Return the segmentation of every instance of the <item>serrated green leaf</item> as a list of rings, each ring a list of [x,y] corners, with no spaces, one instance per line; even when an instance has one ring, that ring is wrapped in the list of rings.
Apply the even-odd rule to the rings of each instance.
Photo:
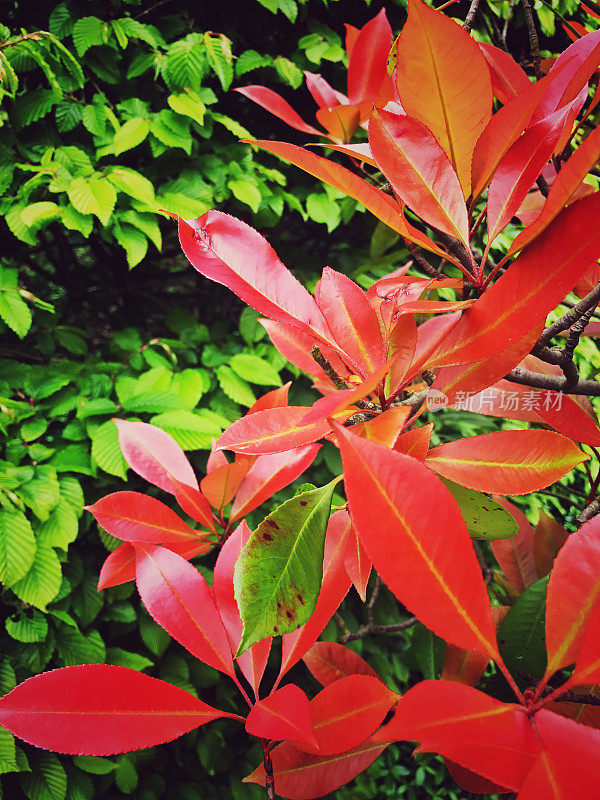
[[[272,64],[272,57],[267,55],[262,55],[254,50],[246,50],[238,58],[235,65],[235,71],[238,78],[245,74],[256,69],[269,66]]]
[[[193,142],[189,132],[189,121],[176,114],[170,110],[163,110],[152,120],[150,129],[152,134],[163,144],[169,147],[183,149],[189,156],[191,153],[191,149]]]
[[[123,402],[123,408],[127,411],[135,413],[141,413],[145,412],[150,413],[178,410],[183,408],[183,403],[179,395],[171,391],[157,391],[153,392],[144,392],[136,395],[128,399]]]
[[[27,574],[12,586],[12,591],[23,601],[45,612],[47,604],[59,593],[62,577],[60,564],[54,550],[51,548],[38,545],[33,562]]]
[[[73,21],[67,4],[63,2],[56,6],[52,11],[49,18],[49,31],[58,38],[63,38],[71,33],[73,28]]]
[[[198,92],[207,69],[204,51],[202,44],[202,37],[195,32],[169,46],[164,63],[163,74],[167,83],[172,90],[181,91],[188,89]]]
[[[230,367],[224,365],[218,367],[216,371],[217,378],[224,393],[235,402],[249,407],[255,403],[256,399],[248,383],[237,375]]]
[[[76,766],[86,772],[98,775],[105,775],[114,771],[117,767],[116,763],[107,758],[90,756],[76,756],[73,757],[73,761]]]
[[[218,437],[222,431],[216,424],[189,411],[182,410],[163,413],[151,418],[150,422],[170,434],[181,447],[185,450],[210,449],[213,437]]]
[[[295,89],[299,88],[301,85],[303,80],[303,76],[302,72],[294,62],[282,56],[278,56],[274,59],[273,64],[281,80]]]
[[[25,643],[31,643],[44,641],[48,632],[48,623],[46,617],[35,609],[30,617],[26,612],[15,618],[9,617],[6,621],[6,630],[9,635],[16,640]]]
[[[224,35],[214,36],[205,33],[204,38],[204,42],[209,63],[215,73],[218,77],[224,92],[227,91],[233,79],[233,59],[231,51],[230,41]]]
[[[55,116],[57,128],[59,132],[68,132],[74,129],[82,120],[82,108],[79,103],[71,101],[62,101],[55,107]]]
[[[518,525],[512,516],[498,503],[483,493],[468,489],[443,478],[440,479],[453,496],[458,505],[470,535],[474,538],[484,540],[506,539],[515,536],[518,529]]]
[[[150,120],[138,117],[130,119],[121,126],[116,132],[113,139],[113,151],[115,155],[119,155],[124,152],[136,147],[145,140],[150,130]]]
[[[545,642],[545,612],[548,575],[526,588],[506,615],[498,631],[498,642],[501,655],[508,668],[516,675],[523,673],[539,679],[544,673],[547,661]]]
[[[53,466],[44,464],[35,467],[35,477],[21,486],[20,491],[21,500],[31,509],[41,522],[45,522],[49,517],[51,512],[58,504],[60,497],[60,493],[56,470]]]
[[[110,420],[100,425],[92,437],[92,458],[102,470],[123,479],[126,479],[127,465],[122,455],[118,440],[117,426]]]
[[[148,245],[148,238],[137,227],[127,224],[116,223],[113,229],[115,238],[119,244],[125,251],[129,268],[131,269],[141,262],[147,253]]]
[[[99,633],[95,629],[84,635],[76,628],[69,626],[63,626],[57,639],[57,650],[60,657],[66,666],[71,666],[83,663],[104,663],[106,656],[106,648]]]
[[[230,364],[233,369],[241,378],[255,384],[274,386],[281,386],[282,382],[280,376],[271,364],[255,355],[241,353],[233,356],[230,360]]]
[[[80,232],[86,239],[91,234],[93,226],[93,214],[82,214],[70,204],[63,207],[61,220],[64,226],[70,230],[74,230]]]
[[[16,759],[16,750],[14,737],[6,728],[0,728],[0,774],[19,771],[19,768]],[[0,793],[0,798],[3,796]]]
[[[85,475],[93,475],[92,471],[90,467],[90,458],[89,449],[87,444],[69,444],[59,450],[51,459],[51,465],[59,472],[73,472]]]
[[[127,651],[117,647],[107,648],[106,663],[118,666],[122,666],[139,671],[152,667],[155,663],[144,656],[137,653]]]
[[[308,196],[306,203],[307,211],[311,219],[319,223],[323,223],[327,225],[328,232],[332,232],[339,224],[341,220],[341,213],[339,205],[334,201],[329,199],[326,194],[319,194],[313,193]]]
[[[167,192],[157,197],[157,201],[164,210],[188,219],[196,218],[212,208],[213,204],[188,197],[180,193],[173,193]]]
[[[170,390],[178,395],[187,409],[192,409],[196,407],[200,398],[210,386],[210,380],[207,373],[203,370],[193,369],[186,369],[179,373],[174,375],[170,385]]]
[[[0,510],[0,583],[10,587],[23,577],[28,571],[33,563],[36,552],[36,541],[30,524],[24,514],[16,510],[11,512]]]
[[[0,317],[9,328],[21,339],[25,336],[31,327],[32,319],[31,312],[28,305],[21,297],[18,291],[4,290],[0,292]]]
[[[170,95],[167,100],[170,107],[178,114],[189,117],[202,125],[204,124],[204,115],[207,108],[195,91],[188,90],[183,92]]]
[[[56,203],[49,201],[41,201],[26,206],[21,212],[21,218],[26,226],[31,227],[42,221],[56,217],[61,213],[59,207]]]
[[[126,794],[130,794],[137,788],[138,782],[138,778],[136,770],[131,761],[127,756],[122,756],[115,774],[115,782],[120,791]]]
[[[19,130],[41,119],[48,114],[58,101],[56,94],[50,89],[34,89],[18,97],[13,104],[12,111],[12,119],[16,129]]]
[[[21,426],[20,433],[23,440],[27,442],[33,441],[41,436],[46,430],[48,426],[48,422],[45,418],[37,417],[26,421]]]
[[[118,190],[123,192],[134,198],[153,205],[155,201],[154,187],[150,181],[135,170],[119,166],[114,168],[107,174],[107,178]]]
[[[16,675],[13,667],[7,659],[3,659],[0,663],[0,691],[2,695],[6,694],[16,687]]]
[[[116,191],[108,179],[93,176],[89,178],[77,177],[69,186],[68,193],[69,199],[78,212],[85,214],[95,214],[103,225],[107,225],[114,208],[116,200]]]
[[[74,44],[79,57],[84,55],[90,47],[105,44],[106,40],[107,23],[93,16],[88,16],[80,19],[74,24],[72,35]]]
[[[127,223],[135,227],[151,240],[155,246],[157,250],[161,251],[162,245],[162,238],[159,226],[155,215],[150,213],[143,213],[133,210],[129,210],[119,215],[118,219],[119,223]]]
[[[322,488],[298,494],[280,506],[265,519],[252,534],[236,563],[234,578],[235,595],[244,627],[238,653],[243,652],[256,642],[269,636],[292,632],[306,622],[314,611],[322,582],[324,544],[334,488],[340,479],[336,479]]]
[[[255,214],[257,213],[262,201],[262,196],[260,191],[256,184],[250,180],[244,179],[233,179],[228,182],[228,186],[236,198],[241,202],[249,206]]]
[[[36,530],[36,538],[39,544],[51,547],[56,547],[66,550],[71,543],[76,539],[78,531],[78,518],[76,513],[72,506],[66,501],[62,500],[46,521]]]
[[[83,491],[80,482],[75,478],[71,476],[62,476],[59,480],[59,488],[61,499],[70,504],[74,509],[78,517],[81,513],[81,508],[84,503]]]
[[[82,121],[85,128],[91,133],[96,136],[103,136],[106,130],[107,118],[106,109],[103,105],[94,103],[84,107],[82,111]]]
[[[213,120],[221,124],[237,138],[252,138],[251,133],[243,126],[235,120],[225,115],[210,111]]]

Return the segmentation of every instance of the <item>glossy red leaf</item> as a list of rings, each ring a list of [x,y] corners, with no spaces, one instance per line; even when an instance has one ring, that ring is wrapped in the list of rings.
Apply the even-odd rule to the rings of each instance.
[[[135,579],[135,551],[131,544],[126,542],[118,546],[105,560],[100,572],[97,591],[122,584]]]
[[[244,459],[218,467],[206,475],[201,481],[201,488],[202,492],[217,513],[221,513],[223,509],[234,497],[252,465],[252,460]]]
[[[197,570],[183,558],[165,548],[146,545],[136,545],[136,583],[142,602],[155,621],[176,640],[201,661],[233,677],[234,667],[226,632],[206,582]]]
[[[195,530],[182,520],[167,506],[155,498],[137,492],[121,491],[106,496],[91,506],[85,507],[109,534],[123,541],[153,543],[192,541],[198,539],[203,533]]]
[[[403,314],[393,325],[388,337],[388,358],[393,360],[386,382],[386,396],[394,396],[405,384],[406,375],[410,372],[415,355],[418,337],[418,331],[414,314]]]
[[[534,530],[522,511],[510,502],[500,497],[494,497],[494,500],[504,507],[516,521],[518,525],[517,533],[509,539],[495,540],[490,543],[493,554],[506,577],[514,587],[517,594],[521,594],[525,589],[536,581],[538,577],[533,555]]]
[[[414,686],[399,700],[393,719],[371,737],[376,741],[410,740],[420,742],[419,751],[436,752],[481,775],[512,790],[518,790],[541,750],[523,707],[512,704],[503,703],[467,685],[455,682],[426,680]]]
[[[283,264],[265,238],[249,225],[223,212],[210,210],[196,220],[186,221],[179,218],[179,235],[182,248],[190,263],[204,276],[227,287],[258,312],[278,321],[293,325],[328,342],[330,335],[327,324],[311,295]]]
[[[388,447],[393,447],[403,429],[411,411],[410,407],[406,406],[395,406],[379,414],[371,419],[353,426],[353,432],[358,435],[366,439]]]
[[[549,678],[555,671],[576,661],[588,619],[600,596],[600,517],[594,517],[569,537],[557,556],[548,583],[546,610],[546,642],[548,657],[548,664],[545,677]]]
[[[457,440],[437,446],[430,451],[426,462],[435,472],[461,485],[479,491],[510,495],[524,494],[538,490],[553,483],[568,473],[573,467],[590,458],[567,438],[554,432],[541,430],[516,430],[494,432]]]
[[[316,443],[282,453],[259,456],[244,478],[238,490],[231,509],[229,520],[233,522],[243,517],[259,506],[274,494],[287,486],[304,472],[314,460],[320,448]]]
[[[374,159],[396,193],[419,217],[443,232],[467,244],[469,235],[466,205],[458,178],[448,157],[434,136],[425,125],[409,116],[394,114],[382,110],[373,112],[369,124],[369,141]]]
[[[585,628],[578,653],[575,667],[569,681],[569,687],[600,683],[600,602],[596,601],[594,608],[586,619]]]
[[[349,55],[348,76],[348,96],[350,103],[357,103],[363,100],[374,98],[379,94],[382,84],[387,77],[387,62],[392,43],[392,33],[384,8],[375,17],[364,25],[356,37]]]
[[[465,198],[469,196],[471,187],[471,163],[473,151],[478,138],[491,116],[492,106],[492,86],[487,62],[477,44],[464,29],[443,14],[434,10],[420,0],[410,0],[407,21],[398,39],[396,76],[399,99],[407,114],[425,125],[435,137],[448,156],[459,178]]]
[[[211,592],[225,628],[232,655],[235,656],[241,640],[243,625],[235,597],[233,580],[235,565],[243,546],[250,537],[251,532],[246,522],[242,521],[236,529],[226,540],[220,550],[214,569]],[[253,690],[255,697],[258,696],[259,689],[271,648],[272,639],[269,637],[256,643],[237,657],[236,661]]]
[[[364,440],[336,424],[343,464],[345,485],[351,515],[365,549],[384,582],[403,604],[434,632],[459,646],[477,651],[491,658],[499,658],[491,609],[485,587],[466,527],[458,507],[449,492],[427,468],[415,459]],[[444,519],[444,546],[440,547],[438,519]]]
[[[311,716],[311,707],[307,697],[299,687],[293,684],[289,684],[277,690],[253,706],[247,718],[246,729],[252,735],[266,739],[299,742],[312,747],[317,741],[312,725]]]
[[[272,90],[262,86],[256,85],[235,88],[235,90],[274,115],[290,126],[305,133],[319,136],[323,133],[305,122],[285,99]]]
[[[291,386],[291,381],[262,395],[258,399],[249,409],[246,415],[255,413],[259,411],[277,407],[283,407],[288,405],[289,390]]]
[[[328,323],[335,340],[343,352],[347,354],[358,373],[364,377],[382,366],[386,359],[386,349],[376,312],[362,289],[348,277],[325,266],[315,294],[317,303]]]
[[[368,741],[349,753],[331,756],[312,755],[303,752],[290,743],[286,742],[274,748],[271,755],[276,782],[277,795],[290,800],[310,800],[336,790],[364,771],[383,751],[387,745]],[[243,780],[264,786],[266,778],[263,764]]]
[[[346,554],[344,559],[344,563],[347,574],[363,602],[366,602],[366,592],[368,583],[372,569],[372,564],[358,536],[347,511],[341,511],[340,514],[345,513],[347,517],[344,524],[349,525],[350,527],[347,540],[348,545]]]
[[[477,43],[485,58],[489,68],[494,96],[498,98],[502,104],[507,104],[512,99],[529,89],[531,85],[526,73],[508,53],[490,44],[479,42]]]
[[[174,478],[170,478],[176,500],[184,512],[197,521],[214,531],[215,529],[215,521],[208,501],[199,490]]]
[[[305,423],[304,419],[310,409],[306,407],[291,406],[280,408],[268,409],[239,419],[223,432],[218,441],[218,447],[245,454],[258,455],[281,452],[306,445],[320,439],[332,429],[330,425],[324,418],[313,422]]]
[[[414,458],[423,463],[429,451],[431,434],[434,426],[433,422],[424,425],[405,432],[399,436],[393,448],[395,451]]]
[[[320,74],[315,74],[305,70],[304,73],[306,86],[319,108],[329,108],[342,103],[347,103],[349,98],[332,88],[328,82]]]
[[[437,315],[418,326],[417,331],[417,339],[413,361],[407,373],[406,378],[411,378],[420,374],[424,369],[435,365],[436,356],[439,360],[438,351],[444,348],[446,339],[450,337],[451,332],[458,323],[462,314],[460,310],[447,315]]]
[[[198,485],[193,469],[182,449],[168,433],[147,423],[114,419],[118,429],[119,444],[124,457],[129,466],[139,475],[149,482],[170,493],[175,494],[173,479],[197,489]]]
[[[539,516],[539,520],[534,530],[532,548],[533,555],[537,576],[541,578],[551,572],[557,554],[568,539],[568,534],[565,528],[550,516],[542,509]]]
[[[405,238],[422,246],[427,250],[443,257],[449,257],[435,243],[407,221],[404,216],[402,207],[396,200],[347,169],[329,160],[316,155],[301,147],[281,142],[272,142],[267,140],[251,141],[251,143],[297,166],[326,183],[342,191],[349,196],[357,200],[376,217]],[[452,263],[458,263],[451,255],[449,259]]]
[[[459,682],[467,685],[474,686],[480,681],[489,663],[489,659],[485,656],[457,647],[451,644],[447,644],[444,653],[443,659],[442,680]]]
[[[360,123],[361,113],[359,106],[351,105],[338,105],[328,108],[319,109],[316,113],[316,117],[318,121],[327,131],[332,140],[338,142],[349,142],[358,129]]]
[[[334,642],[317,642],[305,653],[302,659],[315,679],[319,681],[323,686],[327,686],[342,678],[352,675],[368,675],[378,678],[377,674],[368,663],[352,650],[345,646]]]
[[[124,667],[95,664],[57,669],[29,678],[0,700],[0,723],[19,738],[38,747],[67,754],[105,756],[148,747],[170,741],[214,719],[233,716],[211,707],[180,688]]]
[[[561,301],[579,279],[600,256],[600,228],[595,223],[600,213],[600,194],[595,194],[578,201],[563,211],[549,228],[505,272],[462,317],[443,340],[429,362],[438,366],[472,362],[494,355],[523,337]]]
[[[313,424],[324,418],[330,419],[337,417],[360,400],[375,392],[376,388],[380,391],[380,385],[392,365],[389,361],[352,388],[334,391],[317,400],[302,420],[302,424]]]
[[[282,645],[281,667],[276,684],[277,685],[285,673],[300,660],[310,647],[314,644],[348,592],[351,584],[344,565],[344,556],[347,550],[347,528],[338,516],[341,512],[335,512],[329,520],[325,542],[322,585],[315,609],[309,620],[297,630],[281,637]]]
[[[326,379],[325,373],[312,357],[311,352],[316,344],[340,377],[349,371],[340,358],[336,350],[323,344],[316,338],[293,326],[265,319],[259,319],[260,324],[264,327],[273,344],[286,359],[306,373],[314,377]]]

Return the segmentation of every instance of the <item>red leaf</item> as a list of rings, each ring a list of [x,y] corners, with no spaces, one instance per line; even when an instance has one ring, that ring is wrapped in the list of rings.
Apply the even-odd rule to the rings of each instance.
[[[433,423],[430,423],[413,429],[402,434],[397,440],[393,448],[395,451],[414,458],[421,462],[425,461],[427,455],[429,450],[431,434],[433,429]]]
[[[557,670],[576,661],[587,621],[600,596],[600,517],[595,517],[581,526],[579,530],[571,534],[557,556],[548,583],[546,611],[546,639],[548,662],[545,678],[549,678]]]
[[[308,752],[316,752],[324,756],[347,752],[362,744],[378,727],[398,698],[397,694],[389,689],[377,676],[355,674],[340,678],[327,686],[310,702],[314,733],[318,742],[318,751],[302,746]]]
[[[394,114],[382,110],[373,112],[369,124],[369,140],[373,156],[397,195],[422,219],[445,233],[460,240],[467,246],[469,235],[466,207],[458,178],[446,154],[432,133],[422,123],[411,117]]]
[[[347,540],[347,551],[344,559],[344,563],[347,574],[363,602],[366,602],[366,593],[368,581],[372,570],[372,564],[358,536],[347,511],[340,511],[340,515],[345,513],[346,517],[344,524],[349,526],[349,530]]]
[[[568,538],[568,534],[564,527],[551,517],[542,509],[539,516],[539,520],[534,530],[532,549],[537,576],[540,578],[550,573],[558,553]]]
[[[136,545],[136,582],[141,599],[149,613],[162,628],[200,660],[213,667],[233,677],[235,673],[226,632],[205,580],[196,569],[183,558],[164,548],[145,545]]]
[[[215,529],[215,523],[208,500],[202,494],[199,490],[173,478],[170,478],[176,500],[184,512],[197,521],[214,531]]]
[[[348,98],[341,93],[333,89],[323,77],[305,70],[304,73],[306,86],[319,108],[330,108],[336,105],[348,102]]]
[[[516,430],[495,432],[457,440],[437,446],[430,451],[426,462],[435,472],[461,485],[479,491],[510,495],[524,494],[538,490],[553,483],[568,473],[573,467],[590,458],[572,442],[559,434],[550,431],[536,430]]]
[[[282,654],[280,671],[276,682],[276,686],[284,674],[302,658],[304,654],[315,642],[345,597],[350,587],[350,580],[344,567],[344,555],[347,549],[347,528],[343,523],[343,512],[335,512],[329,520],[325,542],[322,585],[315,609],[309,620],[296,631],[282,636]]]
[[[232,450],[238,453],[257,455],[282,452],[314,442],[326,435],[332,428],[324,418],[311,423],[305,423],[304,419],[310,409],[306,407],[291,406],[264,410],[238,420],[225,430],[218,441],[218,448]]]
[[[537,241],[511,265],[506,271],[462,317],[442,342],[429,362],[438,366],[478,361],[504,350],[523,337],[559,303],[600,255],[600,228],[594,224],[600,213],[600,195],[594,194],[581,200],[564,210]]]
[[[459,682],[467,685],[474,686],[480,681],[489,663],[489,659],[485,656],[447,644],[444,653],[443,661],[442,680]]]
[[[354,387],[331,392],[317,401],[301,421],[303,425],[316,423],[321,419],[325,418],[329,419],[334,418],[344,413],[344,409],[350,408],[361,399],[373,393],[389,371],[393,363],[389,361]]]
[[[245,302],[260,313],[275,320],[296,326],[308,333],[326,341],[331,338],[328,326],[313,297],[283,264],[265,238],[250,226],[235,218],[221,212],[212,210],[195,220],[187,221],[179,218],[179,235],[182,248],[190,263],[203,275],[211,280],[226,286]]]
[[[311,708],[307,697],[299,687],[293,684],[289,684],[273,693],[253,706],[247,718],[246,729],[252,735],[266,739],[300,742],[313,747],[317,741],[311,722]]]
[[[343,462],[345,484],[351,515],[365,549],[384,582],[403,604],[435,633],[460,646],[499,659],[491,609],[482,577],[467,530],[457,505],[448,491],[426,467],[415,459],[387,449],[355,436],[343,427],[336,425]],[[440,548],[438,521],[444,519],[444,547]]]
[[[291,381],[282,386],[265,393],[250,407],[246,415],[252,414],[262,410],[278,407],[283,407],[288,405],[288,398]]]
[[[334,141],[349,142],[359,127],[361,115],[360,108],[353,105],[338,105],[328,109],[319,109],[316,113],[316,117],[318,121],[327,131],[330,136]]]
[[[320,682],[323,686],[327,686],[344,677],[351,675],[368,675],[377,678],[377,673],[356,653],[343,645],[332,642],[317,642],[303,655],[303,660],[314,678]]]
[[[521,706],[503,703],[467,685],[453,682],[426,680],[414,686],[401,698],[391,721],[373,735],[373,740],[385,742],[407,740],[420,742],[419,752],[436,752],[481,775],[512,790],[518,790],[540,751],[540,747],[524,710]]]
[[[316,345],[320,347],[322,353],[340,376],[349,370],[341,360],[336,350],[323,344],[316,338],[293,326],[265,319],[259,319],[260,324],[264,327],[273,344],[286,359],[306,373],[314,377],[326,379],[324,372],[311,355],[312,346]]]
[[[394,396],[404,386],[406,377],[410,370],[415,356],[418,334],[415,318],[413,314],[403,314],[394,325],[388,337],[388,359],[394,359],[386,383],[386,397]]]
[[[392,44],[392,33],[384,8],[375,17],[364,25],[355,39],[349,56],[348,75],[348,96],[350,103],[357,103],[363,100],[374,98],[378,95],[384,80],[388,77],[387,70],[387,60]]]
[[[211,592],[226,631],[232,655],[237,652],[242,635],[243,625],[235,598],[233,580],[235,565],[243,546],[250,536],[251,532],[246,522],[242,521],[235,531],[227,538],[220,551],[215,565]],[[253,645],[235,660],[253,689],[256,698],[270,652],[272,639],[269,637]]]
[[[359,374],[364,377],[373,372],[384,364],[386,359],[386,350],[376,312],[362,289],[346,276],[326,266],[316,292],[316,302],[327,320],[335,340],[343,352],[347,354]]]
[[[445,759],[445,765],[452,777],[461,788],[469,792],[483,794],[497,794],[508,793],[508,789],[486,779],[474,772],[448,759]]]
[[[169,434],[159,428],[146,423],[113,419],[118,429],[119,444],[124,457],[129,466],[139,475],[149,482],[170,493],[176,494],[172,478],[197,489],[198,485],[193,469],[182,449]]]
[[[278,491],[287,486],[304,472],[314,460],[320,448],[316,443],[282,453],[259,456],[244,478],[237,492],[229,517],[230,523],[235,521],[247,515]]]
[[[275,747],[271,754],[276,784],[277,795],[290,800],[310,800],[336,790],[354,778],[368,767],[383,751],[388,744],[376,744],[369,740],[350,753],[331,756],[310,755],[299,750],[290,743],[284,743]],[[264,786],[266,777],[262,764],[257,769],[243,780]]]
[[[387,447],[393,447],[399,436],[410,414],[411,409],[407,406],[397,406],[384,411],[368,421],[353,426],[353,432],[361,437]]]
[[[494,541],[490,543],[493,554],[506,577],[520,594],[538,579],[533,554],[534,531],[529,522],[521,510],[505,499],[500,497],[493,498],[506,509],[519,525],[516,535],[508,539]]]
[[[198,540],[204,532],[194,530],[174,513],[171,509],[155,498],[136,492],[122,491],[113,493],[101,499],[91,506],[85,508],[93,514],[98,523],[111,535],[124,541],[152,543],[166,543]]]
[[[180,688],[124,667],[103,665],[84,665],[58,669],[29,678],[0,700],[0,723],[22,740],[41,748],[68,754],[105,756],[148,747],[170,741],[214,719],[233,716],[211,707]]]
[[[595,606],[587,618],[585,628],[577,658],[575,668],[569,680],[569,686],[580,686],[590,684],[597,684],[600,680],[600,602],[597,601]]]
[[[132,545],[128,543],[124,543],[119,546],[106,558],[100,572],[97,592],[107,588],[119,585],[135,578],[135,552]]]
[[[525,72],[514,60],[509,54],[490,44],[479,42],[477,43],[485,58],[489,68],[494,95],[505,105],[518,95],[528,90],[531,84]]]
[[[396,200],[345,168],[300,147],[282,142],[272,142],[267,140],[251,141],[251,143],[297,166],[326,183],[342,191],[349,196],[357,200],[376,217],[405,238],[420,245],[429,251],[446,258],[453,263],[457,263],[455,259],[442,251],[435,243],[405,220],[402,207]]]
[[[204,495],[208,500],[211,506],[220,514],[225,506],[233,499],[252,465],[252,460],[246,459],[226,464],[213,470],[204,477],[201,482],[201,488]]]
[[[290,105],[290,104],[274,91],[265,87],[257,85],[251,85],[249,86],[236,88],[235,90],[254,102],[280,119],[287,124],[296,129],[309,134],[320,136],[322,133],[318,130],[304,121]]]
[[[471,163],[473,151],[478,138],[491,116],[492,106],[492,89],[489,71],[485,58],[474,40],[455,22],[424,4],[421,0],[410,0],[408,19],[398,39],[397,84],[399,99],[407,114],[424,124],[432,133],[448,156],[459,178],[465,198],[469,196],[471,185]]]

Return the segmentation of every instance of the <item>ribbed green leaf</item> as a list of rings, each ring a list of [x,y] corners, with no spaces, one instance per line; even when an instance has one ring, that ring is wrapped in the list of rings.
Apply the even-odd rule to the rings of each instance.
[[[32,772],[21,779],[23,788],[29,800],[65,800],[67,789],[67,779],[65,771],[58,759],[54,754],[38,752],[35,760],[32,764]]]
[[[45,611],[48,603],[57,595],[60,588],[62,577],[60,564],[53,548],[38,545],[34,561],[26,575],[12,586],[12,590],[22,601]]]
[[[106,656],[105,646],[98,632],[94,630],[85,635],[76,628],[65,626],[60,630],[60,634],[57,638],[57,650],[61,659],[65,665],[71,666],[83,663],[104,663]]]
[[[114,208],[116,200],[116,191],[108,179],[93,176],[89,178],[77,177],[70,185],[68,191],[69,199],[77,211],[83,214],[94,214],[106,226]]]
[[[96,17],[88,16],[80,19],[76,22],[73,28],[73,41],[79,57],[83,56],[90,47],[104,44],[107,37],[107,24]]]
[[[25,515],[18,511],[11,512],[0,510],[0,583],[10,587],[25,575],[32,565],[36,552],[35,538],[30,524]]]
[[[118,440],[118,435],[116,425],[110,420],[101,425],[95,432],[92,437],[92,457],[99,467],[108,473],[124,479],[126,478],[127,464],[122,455]]]
[[[207,69],[202,38],[199,34],[193,33],[172,44],[167,51],[163,75],[172,90],[182,91],[188,88],[194,91],[198,91]]]
[[[230,367],[224,365],[217,368],[216,372],[219,383],[225,394],[235,402],[249,407],[254,404],[256,399],[248,383],[238,376]]]
[[[0,727],[0,774],[19,770],[16,760],[16,754],[15,741],[13,736],[8,730]]]
[[[188,89],[187,91],[171,94],[167,100],[170,107],[178,114],[189,117],[202,125],[204,124],[204,115],[207,108],[197,93]]]
[[[131,225],[117,223],[114,227],[114,234],[116,239],[120,246],[124,248],[129,268],[131,269],[143,260],[146,254],[148,247],[148,238],[138,228]]]
[[[27,304],[21,297],[18,291],[5,290],[0,293],[0,317],[8,327],[16,333],[19,338],[24,338],[31,326],[32,320],[31,312]]]
[[[138,200],[152,205],[155,201],[154,189],[152,183],[145,177],[135,170],[119,166],[112,169],[107,175],[108,180],[119,190]]]
[[[117,155],[134,148],[143,142],[146,138],[150,130],[150,120],[143,118],[132,118],[125,122],[116,132],[113,141],[113,152]]]
[[[38,543],[48,547],[56,547],[66,550],[71,543],[76,539],[78,531],[78,518],[76,513],[72,506],[66,500],[61,500],[46,522],[45,522],[36,530],[36,536]]]
[[[9,617],[6,621],[6,629],[8,634],[16,640],[25,643],[31,643],[45,641],[48,631],[48,623],[46,617],[38,611],[34,610],[32,616],[26,611],[19,616]]]
[[[230,364],[233,369],[241,378],[255,384],[273,386],[281,386],[282,382],[278,373],[270,363],[260,357],[250,354],[236,354],[230,360]]]
[[[150,422],[170,434],[181,447],[185,450],[210,449],[213,437],[218,438],[222,429],[216,424],[189,411],[181,410],[168,412],[152,417]]]

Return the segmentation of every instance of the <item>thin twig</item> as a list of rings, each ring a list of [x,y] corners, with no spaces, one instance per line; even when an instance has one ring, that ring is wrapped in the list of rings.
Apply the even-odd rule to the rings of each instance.
[[[438,277],[438,273],[437,271],[422,254],[417,246],[412,242],[406,239],[406,246],[414,261],[431,277]]]
[[[506,374],[505,379],[510,381],[535,388],[572,394],[591,396],[600,396],[600,382],[592,380],[579,379],[576,384],[569,386],[567,381],[563,376],[547,375],[533,372],[529,370],[517,367]]]
[[[260,739],[263,753],[263,760],[266,779],[265,784],[267,800],[276,800],[273,767],[271,758],[269,745],[266,739],[262,738]]]
[[[471,4],[468,12],[462,27],[468,32],[470,32],[479,7],[480,0],[471,0]]]
[[[539,42],[530,0],[520,0],[524,11],[529,37],[531,55],[534,66],[536,79],[539,80],[542,76]]]
[[[586,507],[578,516],[575,521],[578,525],[582,525],[600,512],[600,498],[597,498],[590,503]]]
[[[565,314],[545,329],[539,339],[538,344],[543,345],[547,344],[553,337],[568,329],[582,317],[590,308],[595,309],[600,301],[600,282],[587,295],[572,307],[570,311]]]
[[[352,641],[377,635],[398,632],[406,630],[415,625],[418,621],[417,617],[412,617],[402,622],[388,625],[363,625],[358,631],[348,633],[341,637],[341,641],[345,644]]]
[[[505,50],[507,50],[507,43],[508,27],[513,14],[514,10],[517,0],[510,0],[510,4],[505,18],[501,36],[503,45]]]

